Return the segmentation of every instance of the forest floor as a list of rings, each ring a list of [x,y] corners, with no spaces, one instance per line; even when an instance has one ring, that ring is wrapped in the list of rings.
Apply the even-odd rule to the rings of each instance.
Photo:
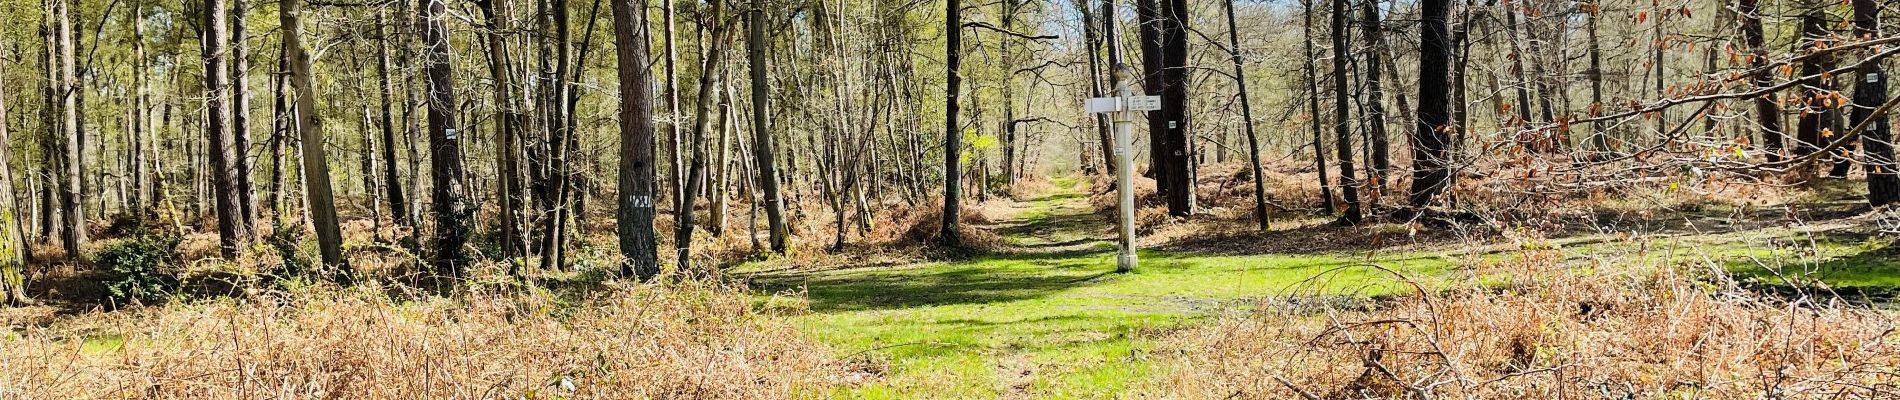
[[[1273,297],[1355,301],[1406,291],[1407,279],[1425,284],[1490,281],[1480,264],[1513,262],[1534,254],[1560,274],[1630,273],[1631,269],[1690,263],[1724,266],[1757,285],[1772,286],[1795,276],[1820,277],[1843,286],[1894,287],[1885,242],[1860,233],[1865,223],[1830,221],[1787,225],[1733,217],[1734,210],[1707,210],[1702,213],[1721,227],[1698,224],[1698,217],[1670,216],[1679,223],[1633,237],[1627,232],[1574,233],[1554,238],[1503,240],[1481,245],[1407,236],[1402,226],[1372,227],[1402,238],[1378,245],[1345,244],[1326,220],[1279,221],[1271,240],[1248,236],[1223,244],[1222,234],[1192,234],[1170,239],[1144,238],[1139,267],[1134,273],[1116,274],[1111,221],[1091,210],[1083,183],[1058,178],[1050,191],[1019,201],[1001,200],[987,209],[995,220],[980,227],[1000,235],[1006,244],[1001,250],[946,260],[905,262],[867,262],[827,268],[776,268],[760,263],[738,268],[765,301],[807,301],[790,319],[807,335],[831,346],[853,370],[853,384],[834,388],[833,397],[867,398],[968,397],[991,398],[1098,398],[1156,389],[1170,374],[1157,360],[1177,355],[1156,354],[1158,343],[1176,332],[1205,325],[1222,314]]]

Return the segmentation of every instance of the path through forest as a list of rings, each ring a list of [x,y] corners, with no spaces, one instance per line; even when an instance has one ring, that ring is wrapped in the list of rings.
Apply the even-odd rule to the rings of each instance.
[[[1115,275],[1110,221],[1091,213],[1081,184],[1062,180],[1048,193],[1032,200],[1008,203],[1000,219],[985,227],[1004,237],[1009,249],[964,259],[893,266],[863,266],[817,271],[759,273],[749,276],[764,292],[805,289],[811,313],[794,318],[806,333],[832,345],[858,369],[863,382],[834,395],[856,398],[1033,397],[1097,398],[1134,388],[1159,374],[1147,353],[1170,331],[1243,305],[1248,299],[1301,290],[1365,293],[1391,289],[1369,271],[1343,270],[1321,285],[1303,281],[1316,273],[1369,261],[1390,267],[1429,274],[1450,265],[1442,259],[1401,255],[1373,258],[1339,254],[1220,256],[1143,251],[1141,268],[1135,273]]]

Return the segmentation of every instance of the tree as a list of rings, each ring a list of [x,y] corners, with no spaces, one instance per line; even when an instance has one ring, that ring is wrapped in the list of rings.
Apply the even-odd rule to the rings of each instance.
[[[621,274],[644,280],[652,278],[659,273],[654,230],[654,164],[652,79],[646,51],[647,36],[642,28],[646,7],[643,0],[612,0],[621,103],[619,108],[620,144],[618,219],[619,248],[626,261],[622,264]]]
[[[1387,121],[1383,102],[1385,95],[1381,73],[1382,69],[1381,63],[1385,45],[1379,11],[1378,0],[1364,0],[1362,8],[1364,39],[1373,56],[1364,57],[1366,64],[1363,74],[1368,93],[1368,99],[1365,104],[1367,124],[1370,129],[1367,134],[1370,147],[1371,180],[1380,188],[1384,188],[1390,166],[1390,146],[1386,127]]]
[[[385,180],[383,187],[393,221],[398,225],[410,226],[408,202],[397,167],[395,125],[392,109],[394,105],[391,99],[393,92],[389,70],[390,59],[389,44],[390,33],[385,31],[385,11],[377,9],[376,16],[378,93],[380,104],[380,131],[383,144],[382,153]],[[498,96],[505,96],[508,90],[496,90]]]
[[[231,135],[234,154],[230,165],[234,172],[234,185],[236,189],[241,229],[247,232],[251,230],[257,214],[251,176],[252,162],[249,155],[251,146],[250,125],[251,96],[248,89],[250,48],[248,44],[246,18],[250,4],[248,0],[233,0],[231,11],[231,57],[229,63],[231,67]]]
[[[457,108],[451,71],[452,56],[445,22],[446,4],[441,0],[421,0],[419,11],[421,23],[424,69],[426,77],[428,101],[428,121],[431,173],[433,190],[432,205],[435,216],[435,252],[434,265],[438,271],[459,277],[469,261],[463,250],[470,233],[470,218],[474,211],[465,194],[462,153],[457,126]]]
[[[236,157],[238,153],[230,138],[230,131],[226,119],[230,113],[225,86],[228,82],[225,43],[227,21],[224,0],[208,0],[203,10],[202,55],[205,64],[204,85],[206,93],[206,131],[215,209],[217,215],[221,254],[228,259],[236,259],[247,230],[242,226],[245,219],[238,194]]]
[[[1885,206],[1900,201],[1900,175],[1896,175],[1895,155],[1890,123],[1877,121],[1861,134],[1862,149],[1865,159],[1863,169],[1867,172],[1868,200],[1871,205],[1877,207]],[[1856,73],[1861,79],[1855,79],[1856,84],[1850,117],[1851,125],[1860,126],[1871,118],[1887,118],[1871,114],[1876,108],[1888,102],[1887,79],[1879,62],[1862,63]],[[1854,24],[1854,38],[1860,40],[1872,40],[1880,37],[1879,14],[1880,8],[1874,0],[1852,0]],[[1874,51],[1870,50],[1865,53],[1872,57]]]
[[[1346,104],[1351,97],[1347,61],[1351,57],[1350,42],[1347,35],[1347,17],[1349,6],[1348,0],[1334,0],[1332,12],[1333,75],[1335,102],[1336,102],[1334,123],[1339,171],[1339,183],[1346,208],[1339,221],[1346,223],[1358,223],[1362,218],[1352,155],[1350,112]]]
[[[1253,176],[1255,205],[1253,214],[1262,232],[1270,229],[1270,219],[1266,202],[1264,180],[1260,154],[1258,136],[1255,131],[1251,102],[1247,88],[1243,61],[1240,50],[1239,34],[1234,11],[1234,0],[1225,0],[1223,4],[1229,31],[1229,51],[1234,69],[1234,77],[1243,117],[1242,121],[1248,142],[1249,166],[1249,175]]]
[[[1189,29],[1187,25],[1190,15],[1186,0],[1167,0],[1162,12],[1165,21],[1162,25],[1162,74],[1161,111],[1165,140],[1162,153],[1155,156],[1163,175],[1167,177],[1164,190],[1170,215],[1180,217],[1193,215],[1195,206],[1195,180],[1191,170],[1193,159],[1191,120],[1188,110],[1189,76],[1187,36]]]
[[[282,43],[289,68],[289,80],[295,95],[294,109],[290,110],[296,121],[292,126],[298,133],[300,141],[303,180],[305,188],[306,205],[305,210],[317,235],[319,252],[324,265],[340,269],[347,277],[349,269],[341,254],[341,238],[321,124],[316,99],[314,78],[311,72],[311,61],[302,43],[301,10],[303,1],[289,0],[280,4],[280,23],[282,27]]]
[[[132,119],[130,143],[131,147],[130,161],[131,165],[130,177],[133,188],[129,207],[135,210],[137,218],[151,215],[152,205],[158,202],[153,188],[154,180],[152,168],[156,154],[152,147],[156,145],[155,136],[149,126],[148,113],[150,101],[147,86],[147,68],[148,62],[145,49],[143,0],[135,0],[132,5],[131,40],[133,71]]]
[[[703,176],[706,172],[707,156],[705,142],[712,120],[712,107],[717,100],[716,88],[721,78],[720,73],[727,40],[725,24],[721,21],[724,0],[711,0],[710,20],[714,23],[710,36],[714,42],[706,53],[697,90],[693,130],[686,144],[691,146],[692,150],[685,182],[686,186],[678,203],[675,219],[675,243],[678,254],[678,266],[682,269],[689,267],[694,225],[694,200],[703,188]]]
[[[14,168],[11,163],[11,154],[7,116],[5,82],[5,61],[0,61],[0,305],[20,304],[28,300],[24,290],[25,282],[24,267],[28,258],[25,254],[30,251],[21,219],[23,214],[14,192]]]
[[[1311,146],[1314,152],[1320,190],[1321,203],[1325,213],[1330,214],[1336,212],[1329,178],[1321,123],[1322,119],[1320,108],[1320,91],[1316,64],[1319,57],[1314,48],[1313,40],[1304,40],[1303,45],[1304,55],[1303,76],[1308,94],[1307,105],[1312,139]],[[1313,27],[1313,9],[1317,0],[1302,0],[1303,30],[1307,38],[1317,37]]]
[[[1832,58],[1826,53],[1804,58],[1801,64],[1801,75],[1808,78],[1801,84],[1800,105],[1797,128],[1795,155],[1804,156],[1818,151],[1830,142],[1837,132],[1830,131],[1834,123],[1833,90],[1830,80],[1820,75],[1832,69]],[[1807,8],[1801,19],[1801,46],[1810,52],[1831,47],[1825,11],[1820,1],[1808,0],[1803,6]]]
[[[755,178],[766,212],[771,250],[782,255],[789,249],[789,230],[784,220],[783,200],[779,185],[779,174],[775,157],[776,147],[771,131],[769,84],[767,77],[766,49],[763,2],[755,1],[747,14],[748,34],[748,61],[750,70],[753,129],[752,155],[756,170]]]
[[[944,127],[944,170],[945,178],[941,228],[939,234],[943,246],[960,246],[959,226],[961,185],[961,170],[959,166],[963,146],[961,142],[962,133],[959,128],[959,99],[961,88],[960,56],[961,36],[961,9],[959,0],[946,0],[945,34],[946,38],[946,95]]]
[[[515,258],[526,253],[526,240],[520,229],[523,203],[520,160],[521,150],[517,140],[524,118],[520,105],[513,94],[518,90],[513,78],[514,74],[508,42],[503,38],[502,31],[509,29],[508,20],[499,13],[509,9],[506,0],[484,0],[476,2],[488,23],[488,29],[484,36],[488,42],[490,74],[499,90],[495,90],[495,103],[500,115],[495,121],[496,133],[497,172],[500,187],[497,193],[502,257],[508,261],[511,275],[519,275],[520,264]],[[401,196],[399,180],[391,179],[390,195],[393,206],[406,203],[394,199]],[[384,71],[384,119],[388,119],[388,77]],[[387,48],[379,49],[382,67],[387,67]],[[394,150],[389,150],[391,159],[388,175],[393,177],[396,173],[393,162]],[[385,141],[393,140],[389,129],[385,128]]]
[[[1774,85],[1772,72],[1768,71],[1767,49],[1765,45],[1761,17],[1758,7],[1758,0],[1738,0],[1736,11],[1741,19],[1740,27],[1751,70],[1756,71],[1753,82],[1756,89],[1764,89]],[[1781,160],[1784,141],[1780,107],[1775,93],[1771,91],[1755,98],[1755,117],[1761,130],[1760,143],[1768,161],[1777,162]]]
[[[87,240],[85,205],[81,198],[84,190],[83,171],[83,138],[81,134],[78,99],[79,91],[75,74],[75,49],[68,0],[48,0],[50,10],[47,15],[49,32],[48,65],[51,82],[49,89],[49,107],[58,117],[48,122],[57,124],[61,136],[54,140],[49,129],[50,156],[57,155],[57,163],[49,165],[56,172],[51,175],[58,193],[59,225],[60,238],[69,257],[79,257],[83,246]]]
[[[1416,208],[1430,207],[1452,182],[1450,167],[1451,124],[1449,106],[1451,99],[1448,92],[1449,68],[1451,45],[1447,30],[1448,0],[1421,0],[1421,41],[1419,71],[1419,88],[1417,121],[1411,141],[1414,164],[1409,203]]]

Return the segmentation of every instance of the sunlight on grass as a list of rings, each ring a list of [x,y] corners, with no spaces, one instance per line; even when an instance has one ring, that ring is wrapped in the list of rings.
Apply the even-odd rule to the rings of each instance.
[[[1239,301],[1289,293],[1377,295],[1403,289],[1384,272],[1362,266],[1370,261],[1411,274],[1430,275],[1450,266],[1442,258],[1390,256],[1367,261],[1363,256],[1329,255],[1202,256],[1143,251],[1138,272],[1114,275],[1113,244],[1090,236],[1100,217],[1086,214],[1083,197],[1058,194],[1033,201],[1004,232],[1013,244],[1061,243],[1080,236],[1096,242],[1066,250],[1006,252],[947,262],[934,262],[892,268],[839,270],[789,276],[755,277],[769,290],[805,288],[811,313],[793,318],[803,331],[883,374],[882,378],[837,391],[835,398],[993,397],[1014,393],[1057,398],[1102,398],[1156,375],[1147,358],[1156,337],[1205,319]],[[1074,193],[1075,183],[1057,182],[1064,192]],[[1308,280],[1325,272],[1325,279]]]

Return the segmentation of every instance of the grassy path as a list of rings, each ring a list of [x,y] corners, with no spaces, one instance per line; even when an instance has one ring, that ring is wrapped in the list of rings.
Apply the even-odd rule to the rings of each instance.
[[[1366,261],[1417,272],[1433,272],[1449,265],[1438,258],[1391,257],[1371,260],[1349,255],[1221,256],[1143,252],[1141,268],[1133,274],[1114,274],[1112,232],[1103,218],[1090,214],[1082,190],[1075,182],[1064,182],[1040,199],[1012,204],[1011,215],[990,227],[1012,245],[1009,250],[962,260],[893,266],[848,268],[814,272],[757,273],[751,277],[765,290],[806,289],[812,312],[794,320],[809,335],[826,342],[874,373],[864,383],[830,394],[837,398],[1107,398],[1164,373],[1150,364],[1147,352],[1170,330],[1203,321],[1240,301],[1292,291],[1313,274]],[[1330,291],[1380,291],[1384,285],[1366,271],[1353,270],[1336,274],[1323,285]]]

